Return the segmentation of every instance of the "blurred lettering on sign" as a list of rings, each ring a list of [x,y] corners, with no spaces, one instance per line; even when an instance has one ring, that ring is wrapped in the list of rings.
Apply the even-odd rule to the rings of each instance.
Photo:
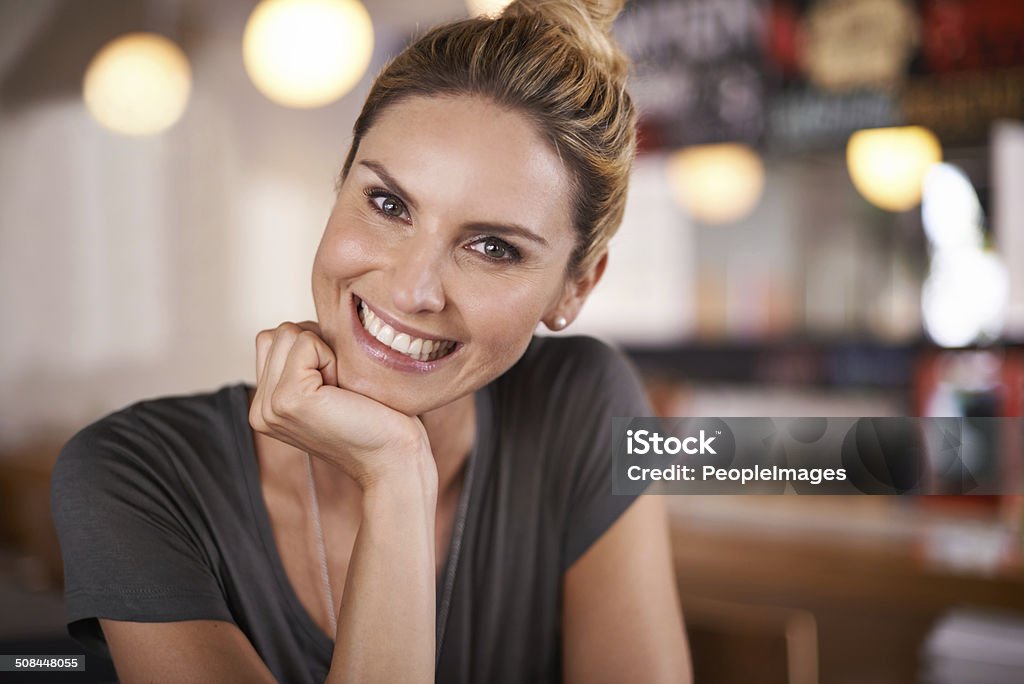
[[[767,141],[781,149],[834,148],[844,145],[851,134],[860,129],[917,124],[933,130],[944,142],[971,144],[986,141],[991,121],[1024,116],[1024,2],[1001,0],[772,0],[770,11],[768,45],[772,66],[768,71],[778,84],[768,104]]]
[[[616,35],[636,66],[629,88],[642,114],[645,145],[656,147],[671,147],[727,141],[757,142],[764,129],[765,70],[766,0],[631,0],[616,25]]]
[[[616,24],[616,35],[635,63],[629,87],[641,113],[642,144],[647,148],[669,148],[729,141],[769,145],[778,149],[835,149],[843,147],[851,134],[865,128],[918,125],[932,129],[944,142],[971,144],[986,141],[992,121],[1024,117],[1024,0],[631,0]]]

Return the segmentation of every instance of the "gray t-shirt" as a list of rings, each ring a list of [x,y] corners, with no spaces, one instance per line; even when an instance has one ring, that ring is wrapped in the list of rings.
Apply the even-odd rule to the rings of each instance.
[[[92,651],[109,654],[97,618],[150,622],[209,619],[233,622],[243,631],[280,682],[323,682],[334,647],[295,595],[280,559],[262,494],[248,415],[247,385],[238,383],[212,393],[147,400],[114,413],[83,429],[64,447],[52,477],[52,505],[64,560],[68,632]],[[477,429],[445,569],[438,582],[437,682],[547,682],[561,679],[561,598],[563,572],[617,519],[635,497],[611,495],[610,420],[613,416],[651,415],[642,388],[626,360],[597,340],[578,338],[534,338],[523,357],[507,373],[476,393]]]

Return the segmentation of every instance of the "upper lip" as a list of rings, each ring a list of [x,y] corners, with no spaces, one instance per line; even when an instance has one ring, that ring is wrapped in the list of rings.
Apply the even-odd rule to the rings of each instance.
[[[356,302],[357,310],[360,303],[365,304],[374,314],[398,333],[404,333],[410,336],[426,340],[437,342],[443,342],[456,341],[449,338],[435,336],[397,322],[396,320],[372,306],[364,299],[356,295]]]

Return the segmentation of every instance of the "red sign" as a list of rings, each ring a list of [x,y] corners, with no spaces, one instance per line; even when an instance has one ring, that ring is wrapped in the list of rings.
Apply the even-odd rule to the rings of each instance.
[[[925,0],[922,4],[923,32],[922,51],[927,70],[931,72],[941,72],[972,70],[989,70],[1024,65],[1024,3],[1019,0]]]

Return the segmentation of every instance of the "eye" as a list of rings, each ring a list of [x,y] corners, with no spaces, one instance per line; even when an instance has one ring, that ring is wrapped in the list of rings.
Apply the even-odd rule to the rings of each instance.
[[[400,201],[392,197],[383,197],[378,206],[385,213],[392,216],[401,216],[405,210]]]
[[[365,192],[376,211],[390,218],[400,219],[408,213],[405,204],[394,195],[379,189],[372,189]]]
[[[489,259],[497,261],[517,262],[521,260],[521,254],[515,247],[501,239],[494,237],[484,237],[472,243],[470,246],[473,250],[479,252]]]

